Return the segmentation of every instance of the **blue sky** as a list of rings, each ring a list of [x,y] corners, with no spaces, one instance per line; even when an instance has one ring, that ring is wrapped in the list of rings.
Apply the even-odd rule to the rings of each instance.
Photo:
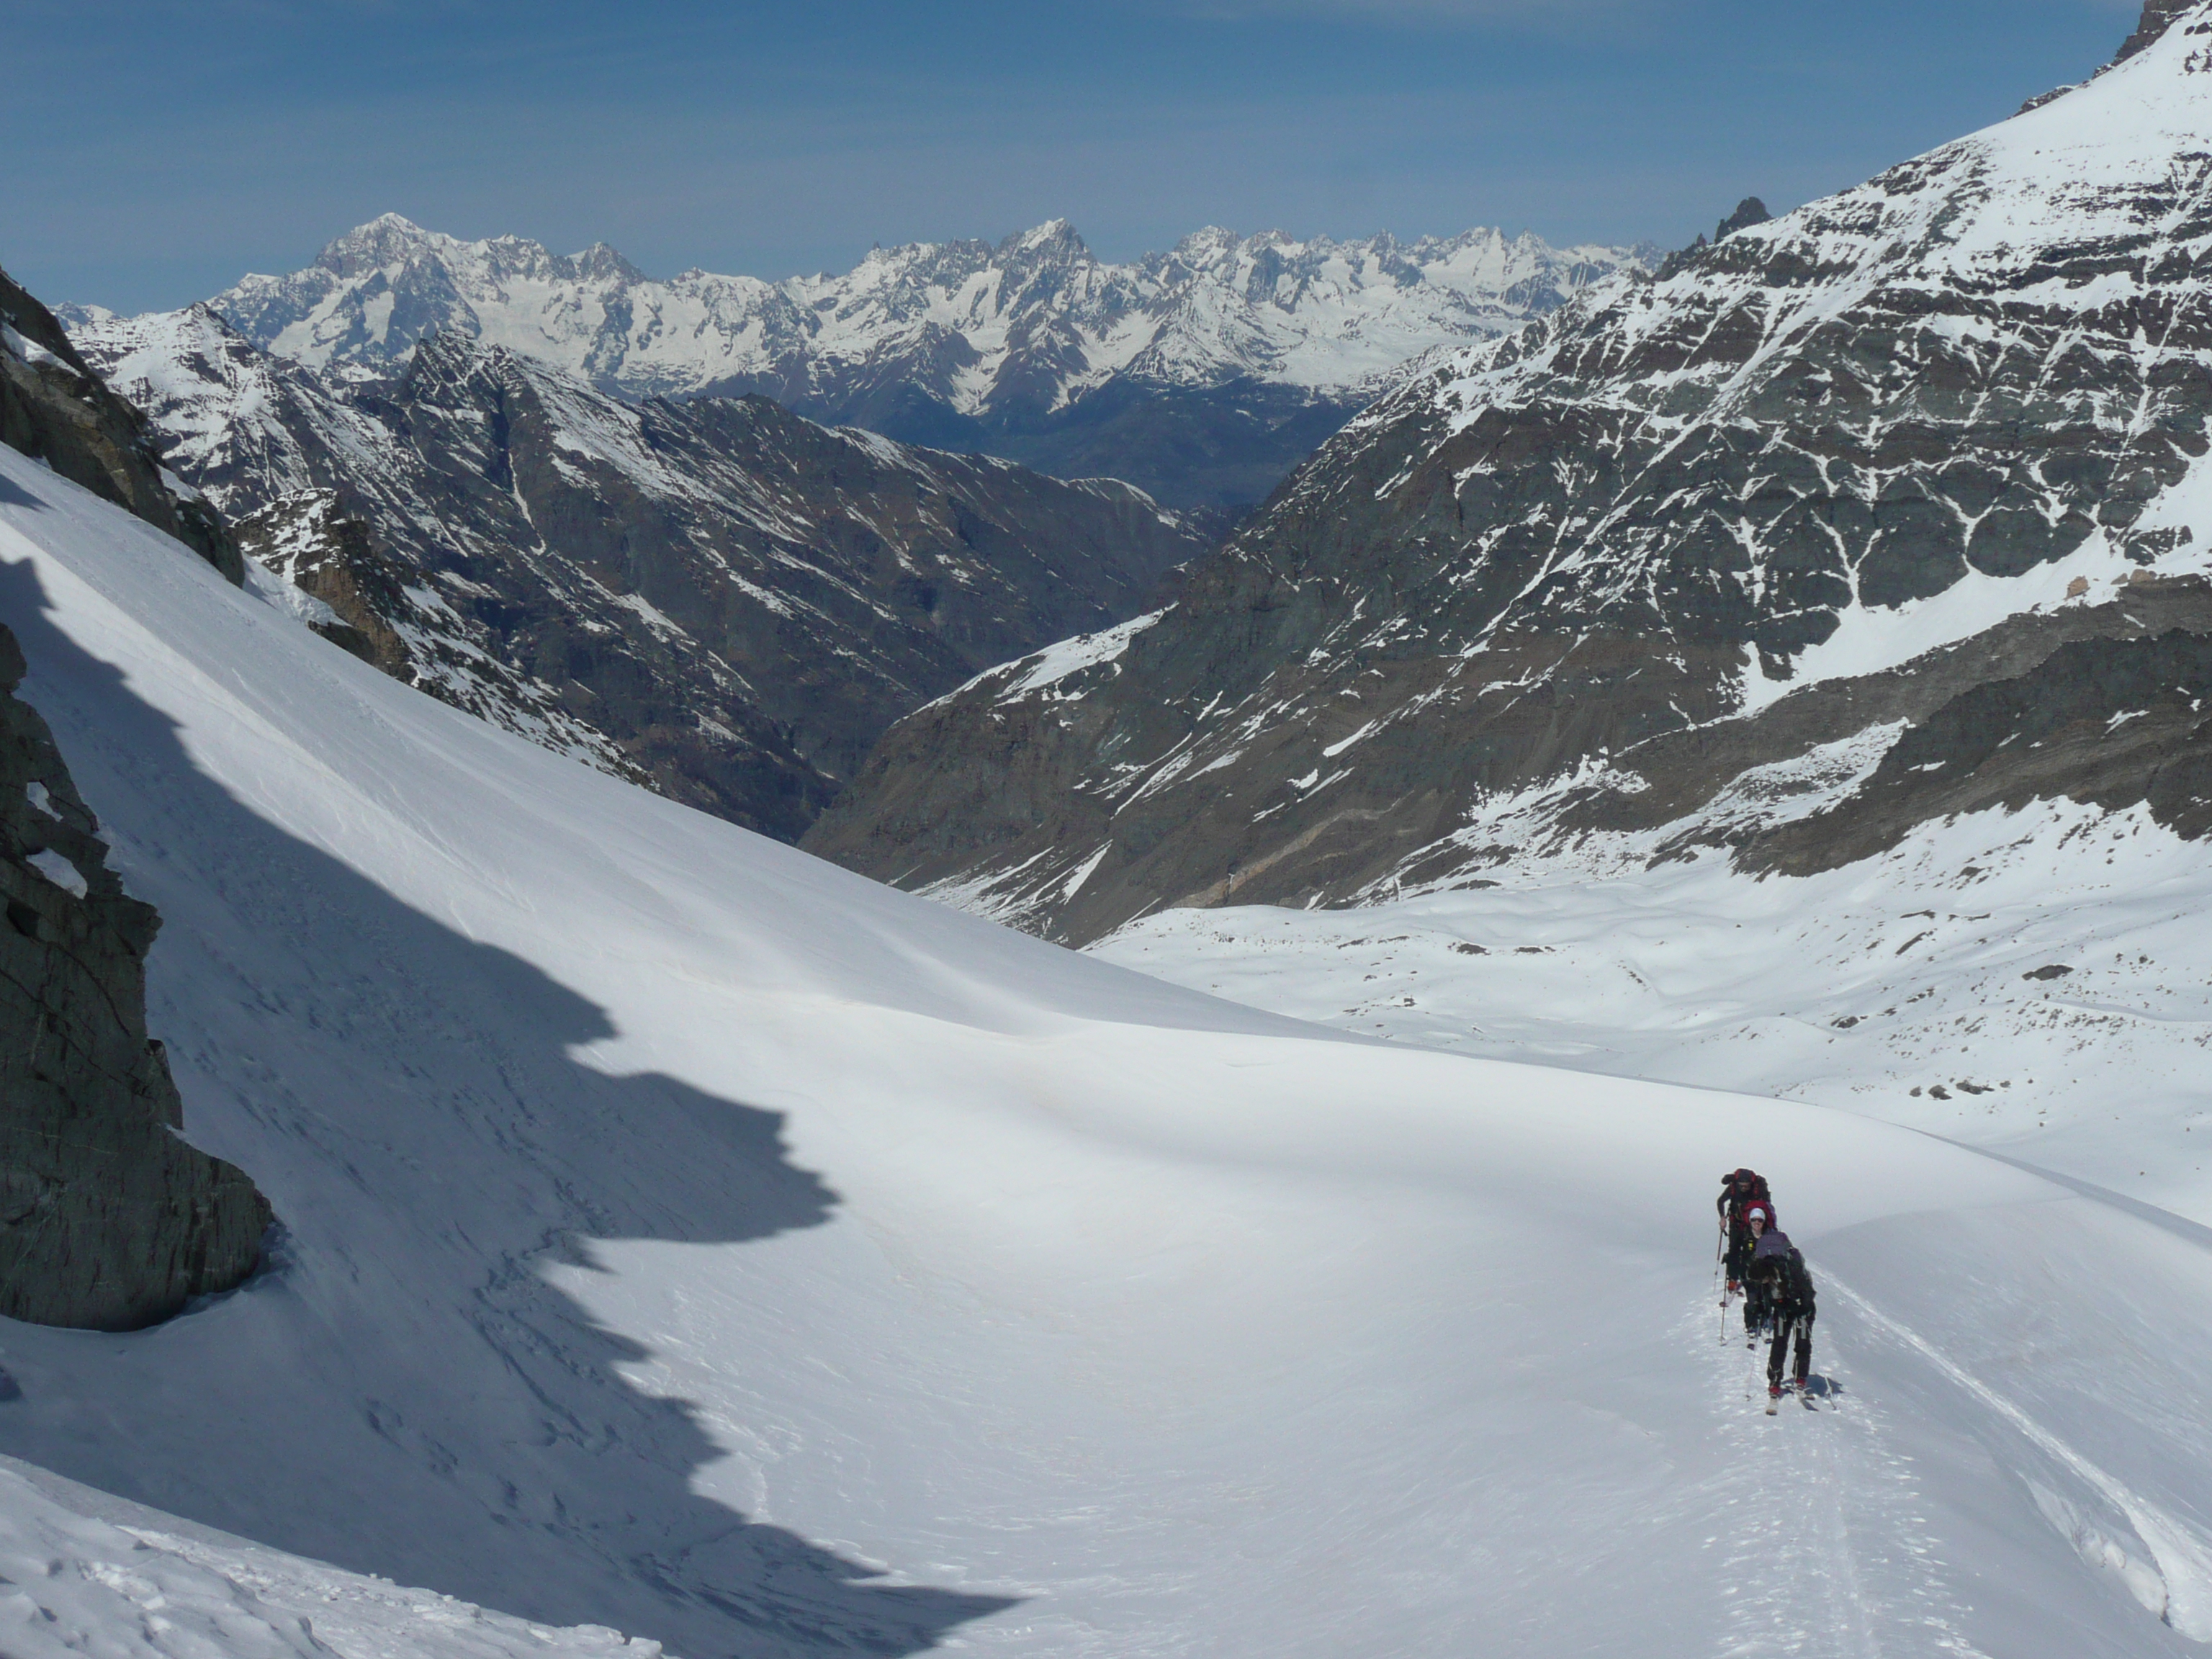
[[[1102,255],[1127,258],[1207,223],[1336,234],[1446,233],[1487,223],[1564,240],[1684,242],[1748,193],[1792,206],[2012,112],[2025,97],[2092,71],[2133,26],[2136,0],[789,0],[781,4],[518,0],[9,0],[8,97],[0,102],[0,263],[41,296],[142,310],[204,297],[247,271],[296,269],[334,234],[387,210],[466,237],[518,232],[567,252],[605,239],[660,276],[690,265],[770,276],[850,265],[872,243],[998,235],[1066,216]]]

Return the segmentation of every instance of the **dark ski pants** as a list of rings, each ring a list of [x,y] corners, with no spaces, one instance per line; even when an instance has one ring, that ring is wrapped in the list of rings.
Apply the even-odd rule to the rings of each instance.
[[[1765,1325],[1772,1313],[1768,1287],[1763,1282],[1753,1281],[1745,1285],[1744,1326],[1747,1337],[1755,1336]]]
[[[1774,1333],[1768,1363],[1770,1388],[1780,1387],[1785,1360],[1785,1353],[1795,1334],[1795,1382],[1802,1388],[1808,1378],[1814,1315],[1813,1310],[1778,1310],[1775,1316]]]

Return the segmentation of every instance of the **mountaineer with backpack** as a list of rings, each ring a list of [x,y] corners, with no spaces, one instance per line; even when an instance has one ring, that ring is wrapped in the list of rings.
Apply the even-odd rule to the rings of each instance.
[[[1814,1286],[1802,1255],[1784,1234],[1771,1226],[1771,1209],[1754,1206],[1749,1224],[1755,1239],[1746,1280],[1772,1317],[1774,1332],[1768,1360],[1769,1393],[1768,1414],[1774,1414],[1784,1390],[1783,1376],[1787,1352],[1795,1342],[1793,1387],[1802,1399],[1808,1376],[1815,1299]]]
[[[1751,1271],[1756,1261],[1755,1244],[1762,1236],[1774,1236],[1778,1231],[1772,1203],[1762,1198],[1744,1206],[1747,1246],[1742,1287],[1745,1299],[1744,1320],[1747,1346],[1755,1346],[1759,1334],[1768,1328],[1773,1318],[1773,1303],[1769,1279]]]
[[[1755,1240],[1748,1226],[1748,1209],[1755,1204],[1766,1206],[1766,1225],[1773,1226],[1771,1195],[1766,1180],[1749,1169],[1739,1169],[1723,1178],[1723,1189],[1717,1204],[1722,1232],[1726,1280],[1723,1304],[1743,1287]],[[1755,1334],[1760,1322],[1753,1318],[1751,1300],[1746,1299],[1746,1335]]]

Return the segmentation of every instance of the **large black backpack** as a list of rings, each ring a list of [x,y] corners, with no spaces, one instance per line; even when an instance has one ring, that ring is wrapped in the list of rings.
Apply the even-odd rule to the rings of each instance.
[[[1785,1249],[1755,1256],[1747,1267],[1747,1278],[1769,1298],[1772,1308],[1809,1316],[1814,1309],[1814,1289],[1801,1252],[1792,1244]]]
[[[1810,1314],[1815,1306],[1815,1294],[1811,1277],[1801,1253],[1793,1246],[1789,1252],[1782,1269],[1780,1301],[1802,1313]]]

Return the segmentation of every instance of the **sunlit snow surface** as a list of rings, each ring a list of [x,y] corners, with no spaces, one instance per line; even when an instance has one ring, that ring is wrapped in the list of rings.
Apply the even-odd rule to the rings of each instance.
[[[46,714],[133,890],[161,907],[149,1021],[174,1058],[192,1138],[250,1170],[288,1224],[270,1274],[160,1329],[126,1337],[5,1327],[0,1450],[162,1515],[123,1522],[0,1479],[2,1651],[156,1654],[315,1650],[364,1655],[586,1650],[616,1630],[686,1656],[915,1652],[933,1642],[1002,1655],[2160,1654],[2212,1638],[2205,1235],[1858,1114],[1356,1041],[1187,993],[882,889],[550,755],[389,682],[133,520],[0,451],[0,581]],[[1764,1416],[1711,1297],[1711,1192],[1723,1169],[1763,1168],[1824,1286],[1816,1366],[1830,1409]],[[353,1612],[326,1623],[305,1606],[319,1584]]]
[[[1481,816],[1474,839],[1530,848],[1481,885],[1461,884],[1352,910],[1177,910],[1140,920],[1094,948],[1095,954],[1226,997],[1348,1030],[1461,1053],[1784,1097],[1858,1112],[1977,1145],[2212,1224],[2212,848],[2178,838],[2139,807],[2116,814],[2060,800],[1923,826],[1891,853],[1810,878],[1741,875],[1720,846],[1657,859],[1686,825],[1638,835],[1594,834],[1540,854],[1541,795]],[[1856,739],[1743,777],[1692,823],[1716,838],[1743,823],[1778,823],[1846,794],[1896,732],[1876,726]]]

